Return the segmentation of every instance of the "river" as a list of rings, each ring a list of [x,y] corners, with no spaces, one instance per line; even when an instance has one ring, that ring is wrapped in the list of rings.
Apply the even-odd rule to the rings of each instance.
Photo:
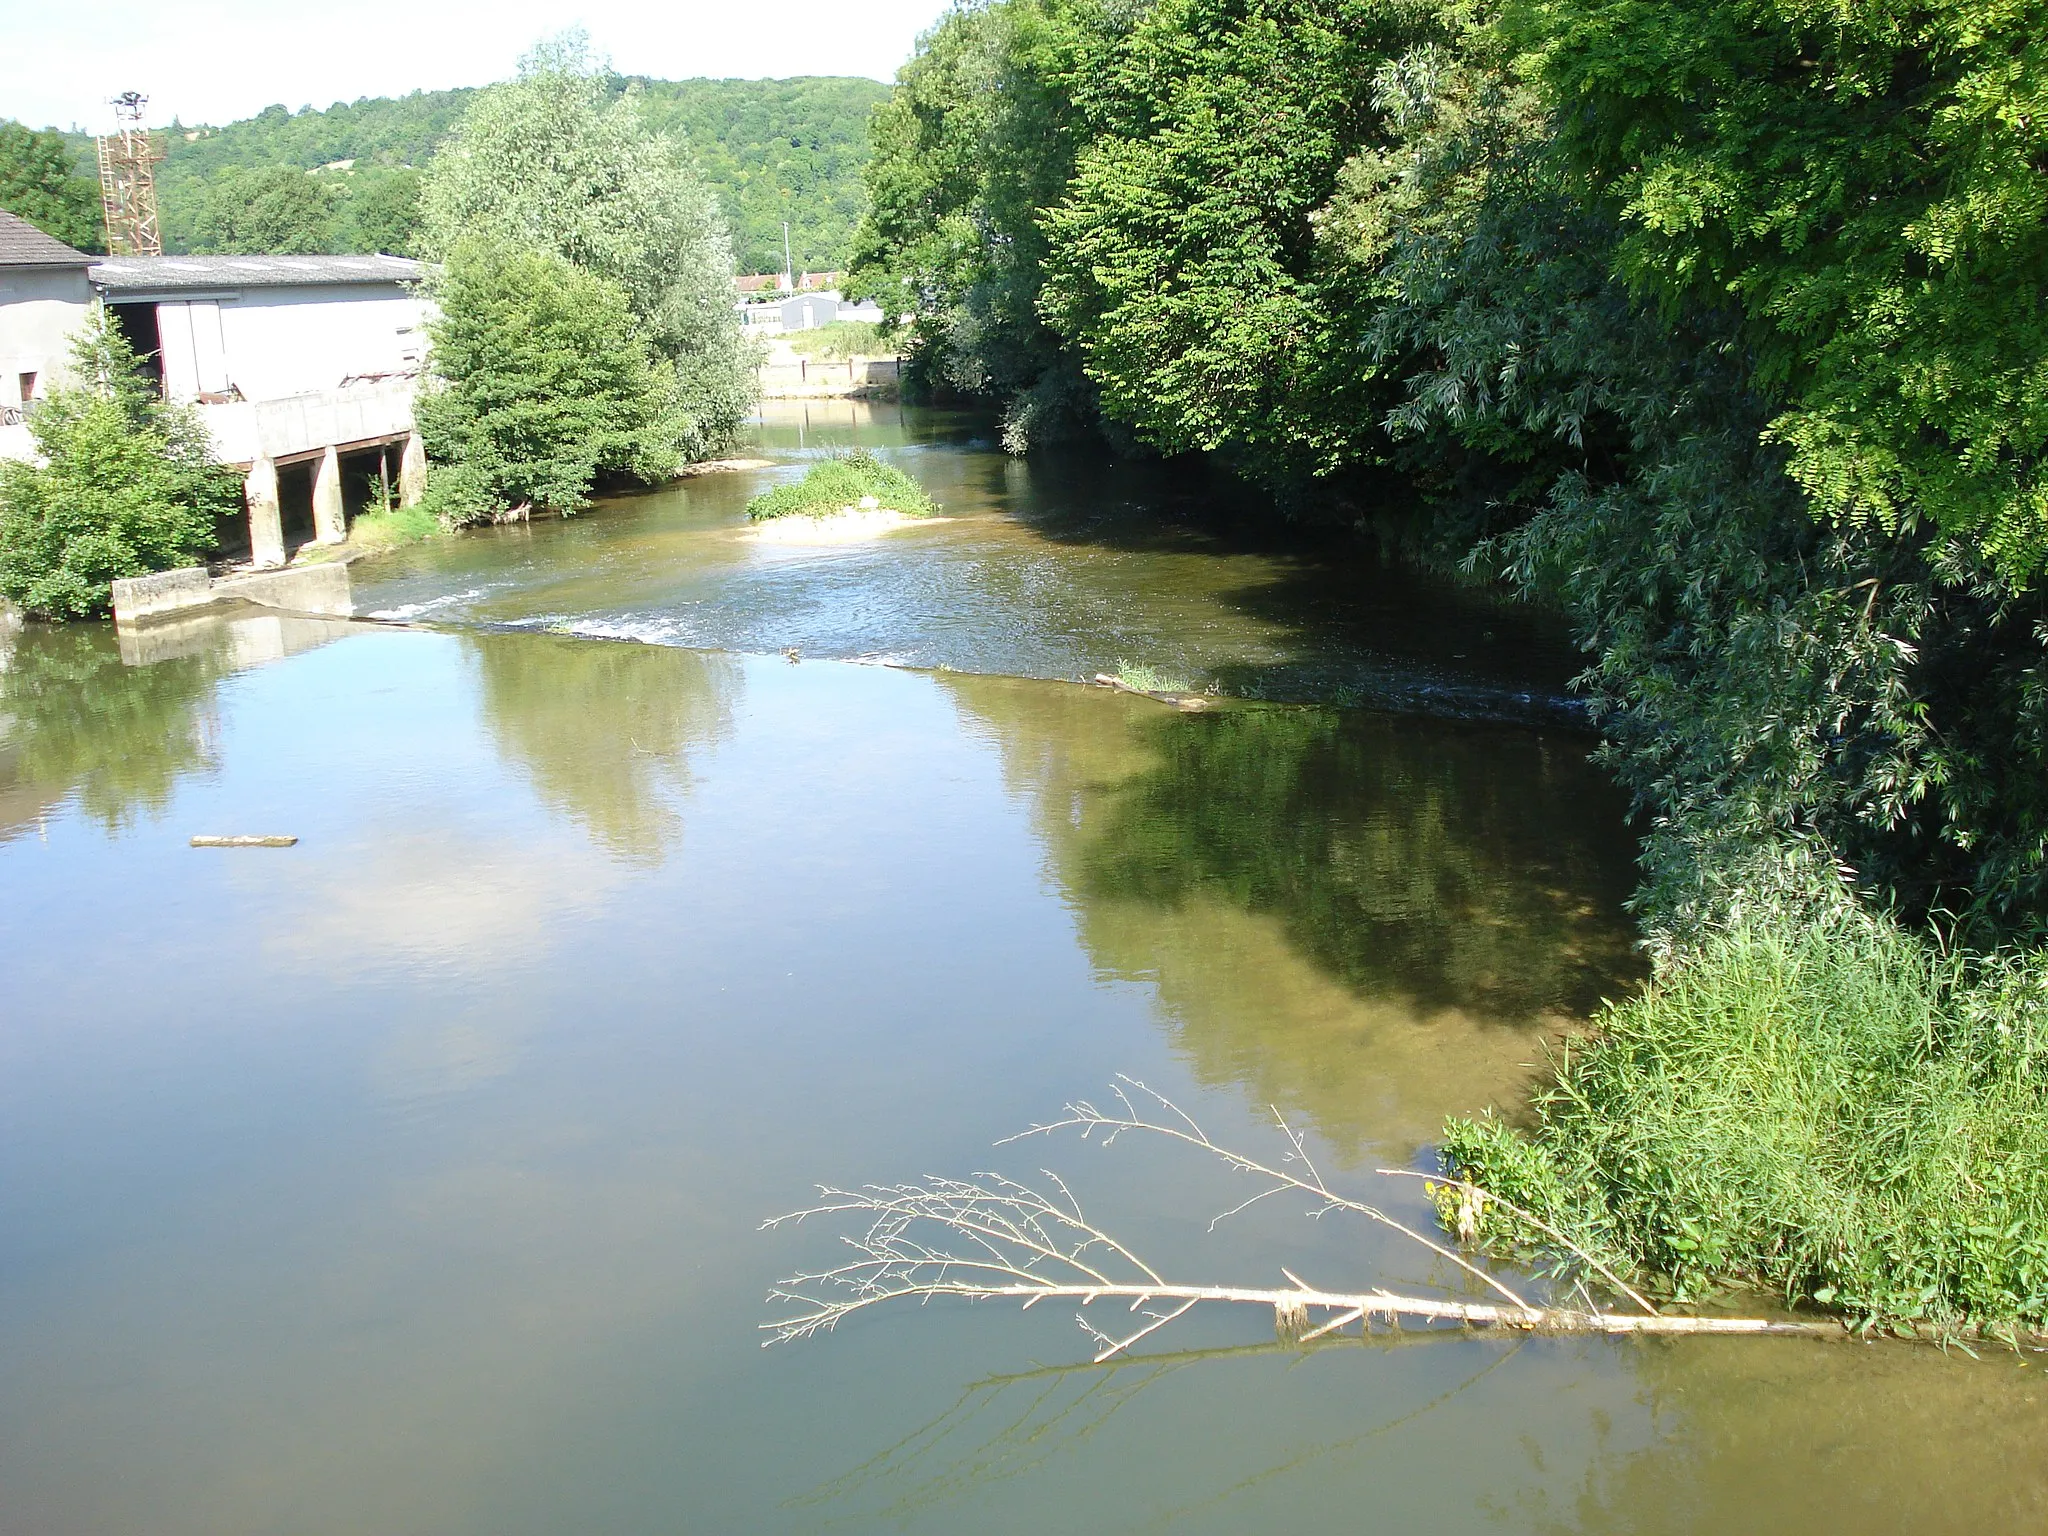
[[[1444,1116],[1517,1104],[1547,1050],[1640,975],[1622,902],[1634,879],[1624,812],[1561,698],[1575,658],[1541,619],[1326,548],[1304,552],[1233,534],[1210,489],[1080,454],[1020,465],[968,417],[847,405],[778,411],[758,433],[775,470],[704,478],[559,523],[483,531],[357,566],[358,606],[404,624],[357,624],[242,611],[122,635],[98,625],[0,635],[0,1533],[599,1533],[883,1531],[1929,1532],[2039,1529],[2048,1517],[2048,1393],[2015,1357],[1786,1341],[1521,1341],[1438,1333],[1283,1350],[1262,1315],[1199,1312],[1146,1342],[1153,1355],[1094,1370],[1071,1306],[878,1309],[818,1341],[760,1347],[777,1279],[835,1261],[831,1226],[759,1227],[829,1184],[1048,1169],[1158,1266],[1200,1281],[1462,1289],[1398,1237],[1270,1200],[1210,1229],[1246,1186],[1182,1148],[1060,1139],[993,1145],[1127,1074],[1169,1095],[1219,1140],[1278,1157],[1277,1111],[1337,1185],[1425,1223],[1419,1189],[1371,1170],[1423,1166]],[[853,548],[769,549],[742,537],[745,497],[819,452],[866,444],[923,478],[951,520]],[[1077,682],[1125,661],[1219,694],[1195,715]],[[293,833],[290,850],[192,850],[194,833]]]

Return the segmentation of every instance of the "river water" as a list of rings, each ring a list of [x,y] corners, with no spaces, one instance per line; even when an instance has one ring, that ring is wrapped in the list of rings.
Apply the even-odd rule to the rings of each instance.
[[[1336,1185],[1426,1224],[1416,1188],[1371,1170],[1423,1166],[1443,1117],[1517,1102],[1545,1048],[1638,975],[1621,902],[1633,880],[1622,808],[1555,703],[1573,659],[1538,621],[1329,552],[1289,553],[1234,539],[1191,489],[1142,466],[1005,460],[963,419],[837,407],[765,422],[766,472],[707,478],[562,523],[473,534],[356,568],[359,605],[430,629],[234,613],[122,636],[99,626],[0,637],[0,1533],[600,1533],[880,1531],[1916,1532],[2037,1530],[2048,1517],[2048,1394],[2014,1357],[1780,1342],[1515,1342],[1445,1333],[1284,1350],[1261,1315],[1199,1312],[1146,1342],[1157,1353],[1096,1370],[1071,1306],[878,1309],[820,1340],[760,1348],[775,1280],[836,1261],[833,1226],[758,1227],[825,1184],[1048,1169],[1157,1266],[1193,1281],[1462,1290],[1459,1277],[1381,1231],[1269,1201],[1209,1228],[1247,1186],[1186,1148],[1057,1138],[993,1145],[1127,1074],[1167,1094],[1220,1140],[1277,1158],[1276,1110]],[[856,548],[768,549],[739,536],[745,496],[813,454],[857,441],[918,472],[953,519]],[[1070,681],[1125,660],[1218,688],[1225,702],[1197,715]],[[292,850],[191,850],[193,833],[295,833]]]

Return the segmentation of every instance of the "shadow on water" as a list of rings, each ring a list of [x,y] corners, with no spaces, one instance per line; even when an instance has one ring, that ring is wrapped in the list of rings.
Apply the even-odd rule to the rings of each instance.
[[[694,785],[692,757],[730,737],[744,678],[736,658],[716,653],[532,635],[471,635],[466,640],[492,736],[506,762],[521,769],[544,804],[577,824],[614,856],[640,864],[656,864],[675,848],[683,831],[675,800]]]
[[[235,665],[225,630],[187,652],[147,665],[127,664],[112,625],[28,626],[0,638],[0,842],[19,835],[45,811],[74,793],[81,809],[105,831],[116,832],[166,810],[181,779],[217,769],[215,696],[219,682]]]
[[[1200,1080],[1305,1114],[1351,1160],[1370,1147],[1404,1156],[1435,1138],[1445,1116],[1516,1099],[1550,1039],[1581,1024],[1602,997],[1622,994],[1642,972],[1622,903],[1635,879],[1616,794],[1587,763],[1580,738],[1306,707],[1240,706],[1189,716],[1141,699],[992,678],[946,676],[959,707],[999,744],[1010,789],[1030,800],[1048,858],[1099,970],[1153,987],[1174,1039]]]

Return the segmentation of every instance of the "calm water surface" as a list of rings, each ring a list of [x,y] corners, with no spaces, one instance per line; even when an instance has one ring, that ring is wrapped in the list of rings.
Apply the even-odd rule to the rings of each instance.
[[[1458,636],[1516,633],[1482,608],[1336,600],[1341,570],[1128,523],[1116,545],[1050,532],[1013,504],[881,546],[769,560],[730,536],[744,484],[705,482],[574,523],[451,542],[365,582],[379,606],[427,605],[451,627],[431,633],[246,613],[123,636],[92,626],[0,638],[0,1533],[629,1533],[794,1531],[1982,1532],[2042,1527],[2048,1396],[2014,1359],[1783,1343],[1512,1343],[1451,1335],[1291,1352],[1253,1315],[1192,1318],[1153,1357],[1095,1371],[1069,1314],[944,1306],[876,1313],[819,1342],[760,1350],[763,1293],[779,1275],[831,1261],[828,1229],[756,1230],[819,1183],[1051,1167],[1164,1268],[1242,1283],[1451,1283],[1371,1232],[1263,1205],[1209,1232],[1241,1185],[1161,1148],[990,1143],[1129,1072],[1173,1095],[1218,1135],[1270,1150],[1269,1105],[1304,1127],[1335,1178],[1423,1221],[1413,1190],[1372,1179],[1381,1162],[1423,1164],[1442,1117],[1516,1099],[1546,1042],[1635,975],[1621,901],[1633,879],[1619,807],[1570,733],[1350,709],[1239,705],[1204,716],[1046,680],[1132,654],[1308,693],[1418,675],[1477,697],[1555,686],[1544,636],[1485,665]],[[985,448],[893,419],[873,433],[961,484],[1017,474]],[[666,617],[732,649],[610,644],[513,628],[649,625]],[[1106,565],[1093,606],[992,583],[1037,560],[1043,579]],[[296,832],[288,852],[192,851],[193,832]],[[823,654],[948,662],[957,673],[846,665]],[[1281,599],[1307,586],[1333,606],[1290,615]]]

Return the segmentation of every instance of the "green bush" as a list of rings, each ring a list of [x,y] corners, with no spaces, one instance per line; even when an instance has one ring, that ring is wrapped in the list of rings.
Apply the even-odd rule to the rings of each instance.
[[[598,474],[621,473],[650,483],[674,471],[683,460],[685,428],[671,364],[653,359],[618,285],[549,252],[478,240],[456,249],[438,283],[439,318],[432,322],[430,367],[439,386],[423,394],[416,410],[429,458],[458,471],[429,481],[429,503],[445,524],[457,527],[519,503],[564,514],[582,509]]]
[[[935,514],[940,508],[911,477],[862,451],[815,464],[801,481],[778,486],[750,500],[747,509],[749,518],[758,521],[789,515],[824,516],[858,507],[863,498],[873,497],[878,507],[922,518]]]
[[[104,310],[95,310],[73,345],[73,370],[80,383],[60,385],[30,412],[29,426],[43,463],[0,462],[0,592],[35,618],[66,619],[102,616],[110,610],[112,581],[190,564],[216,544],[216,519],[236,505],[236,479],[213,462],[205,431],[192,410],[161,401],[139,371],[134,354]]]
[[[1541,1122],[1526,1132],[1492,1116],[1450,1124],[1445,1155],[1466,1178],[1535,1214],[1611,1267],[1677,1299],[1694,1299],[1725,1285],[1755,1286],[1868,1321],[1944,1329],[2048,1325],[2048,955],[2035,951],[1972,955],[1940,949],[1850,900],[1760,890],[1730,903],[1735,915],[1635,999],[1606,1009],[1597,1043],[1568,1055],[1536,1103]],[[1481,1235],[1498,1246],[1545,1247],[1543,1238],[1494,1206],[1481,1217]]]

